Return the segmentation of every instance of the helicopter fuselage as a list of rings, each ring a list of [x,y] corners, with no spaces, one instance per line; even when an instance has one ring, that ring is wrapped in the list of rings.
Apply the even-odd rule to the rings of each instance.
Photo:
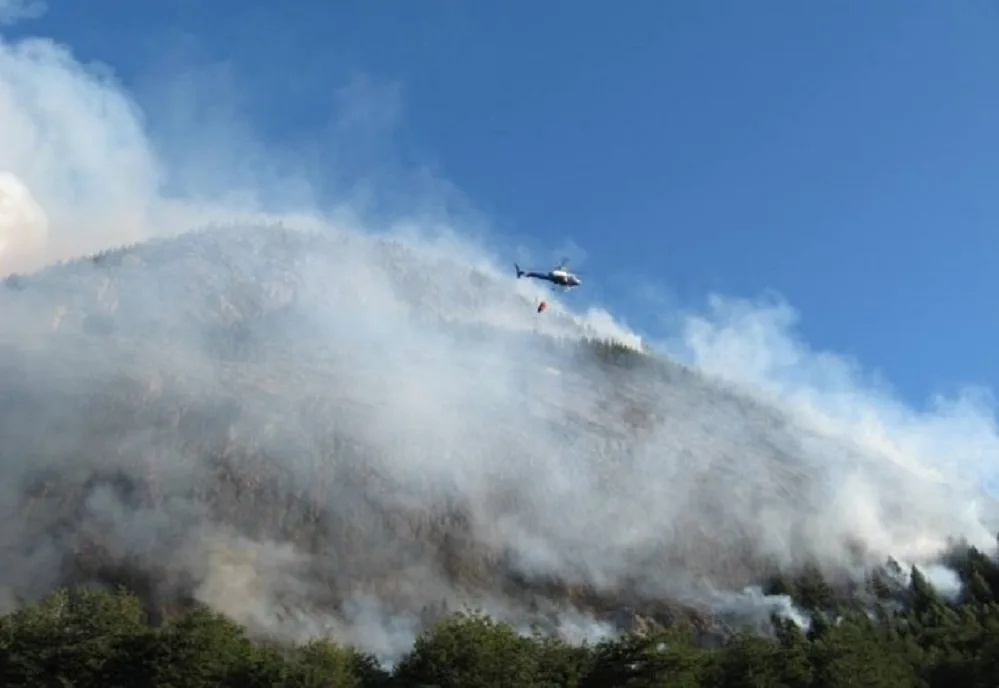
[[[554,270],[546,275],[546,279],[558,285],[571,287],[577,286],[582,282],[573,274],[563,270]]]
[[[581,282],[580,278],[565,269],[559,268],[547,272],[525,271],[521,270],[519,266],[515,266],[517,271],[517,278],[528,277],[544,280],[563,287],[568,288],[579,286]]]

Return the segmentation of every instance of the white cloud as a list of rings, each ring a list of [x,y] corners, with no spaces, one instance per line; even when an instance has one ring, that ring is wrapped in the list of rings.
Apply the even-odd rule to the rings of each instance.
[[[26,19],[33,19],[38,18],[45,14],[48,8],[47,3],[43,0],[0,0],[0,24],[10,25]]]

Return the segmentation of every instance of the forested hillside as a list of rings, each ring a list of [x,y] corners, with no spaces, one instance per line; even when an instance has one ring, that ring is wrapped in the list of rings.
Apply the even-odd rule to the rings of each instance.
[[[775,616],[773,637],[741,633],[714,647],[704,647],[689,624],[677,624],[667,629],[638,631],[595,643],[572,644],[540,633],[518,634],[514,628],[475,611],[455,613],[438,619],[393,666],[383,666],[370,654],[325,638],[293,646],[253,642],[237,624],[200,606],[155,627],[148,624],[140,600],[127,592],[57,591],[41,601],[0,619],[0,681],[6,686],[313,686],[433,686],[443,688],[474,686],[539,687],[670,686],[802,688],[832,686],[978,688],[994,687],[999,671],[999,570],[990,559],[971,549],[954,559],[967,592],[952,604],[942,599],[916,570],[906,585],[898,585],[898,568],[870,578],[868,592],[880,600],[867,610],[833,600],[821,576],[786,582],[799,605],[818,611],[807,631]]]

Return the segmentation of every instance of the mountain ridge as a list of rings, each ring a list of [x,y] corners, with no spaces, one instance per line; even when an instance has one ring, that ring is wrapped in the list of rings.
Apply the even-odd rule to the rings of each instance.
[[[586,635],[693,614],[707,631],[721,618],[762,623],[772,611],[804,619],[785,596],[762,594],[772,578],[816,566],[850,589],[890,555],[919,560],[930,567],[948,552],[948,537],[988,544],[987,526],[961,513],[952,494],[806,427],[786,413],[648,350],[638,340],[555,307],[537,317],[531,288],[503,279],[485,264],[457,262],[402,242],[337,233],[327,236],[277,227],[233,226],[207,229],[107,251],[5,280],[0,299],[8,324],[0,338],[0,430],[5,438],[2,541],[11,566],[0,578],[9,600],[36,597],[62,583],[131,581],[157,609],[199,599],[265,634],[296,638],[330,630],[387,656],[405,649],[425,619],[447,607],[468,602],[524,624],[546,618],[557,627]]]

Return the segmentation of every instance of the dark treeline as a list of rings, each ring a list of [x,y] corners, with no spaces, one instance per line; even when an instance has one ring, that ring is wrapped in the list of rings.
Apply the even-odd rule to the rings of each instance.
[[[247,686],[434,686],[438,687],[637,686],[887,686],[993,687],[999,684],[999,567],[980,552],[970,549],[950,561],[962,579],[963,591],[957,600],[945,600],[917,570],[873,574],[862,593],[841,600],[814,570],[776,583],[813,617],[807,630],[775,617],[773,638],[745,632],[734,634],[722,647],[698,647],[694,630],[681,626],[591,644],[573,645],[545,636],[522,637],[509,626],[472,611],[439,618],[391,670],[384,669],[372,656],[325,639],[292,648],[250,639],[241,627],[205,608],[193,608],[156,626],[147,621],[140,598],[123,588],[115,593],[86,588],[62,590],[0,618],[0,686]]]

